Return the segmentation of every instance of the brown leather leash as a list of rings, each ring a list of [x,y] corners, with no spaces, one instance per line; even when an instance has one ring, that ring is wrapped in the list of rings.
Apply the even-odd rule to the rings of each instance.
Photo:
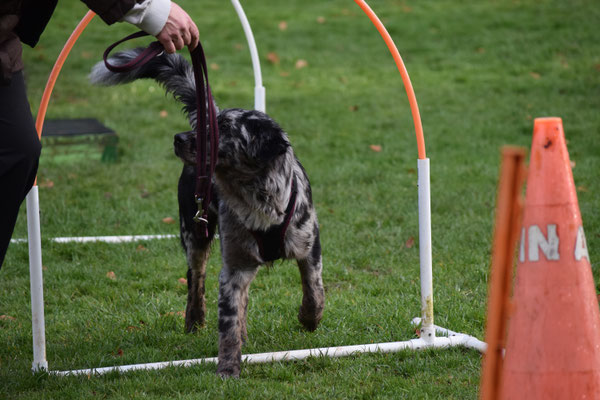
[[[212,195],[212,179],[217,161],[219,136],[216,111],[208,79],[208,71],[204,52],[199,42],[197,47],[190,51],[196,86],[196,105],[197,109],[196,128],[196,160],[197,166],[195,198],[198,208],[194,221],[204,224],[206,237],[208,237],[208,208],[210,204]],[[124,42],[133,39],[148,36],[146,32],[140,31],[124,38],[110,45],[105,51],[103,57],[106,68],[113,72],[119,73],[131,71],[142,66],[153,58],[161,55],[164,51],[163,46],[157,41],[153,42],[134,59],[127,63],[120,65],[113,65],[108,62],[108,55],[115,47]]]

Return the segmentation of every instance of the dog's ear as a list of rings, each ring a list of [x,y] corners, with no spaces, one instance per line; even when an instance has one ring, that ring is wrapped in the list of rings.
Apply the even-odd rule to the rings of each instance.
[[[250,132],[250,136],[256,140],[253,157],[263,162],[269,161],[285,153],[290,145],[284,132],[275,122],[269,119],[248,119],[245,125],[246,129]]]

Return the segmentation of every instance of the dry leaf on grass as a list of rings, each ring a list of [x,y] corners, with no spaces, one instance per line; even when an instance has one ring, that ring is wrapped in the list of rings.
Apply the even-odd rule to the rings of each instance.
[[[54,186],[54,182],[51,180],[44,180],[38,184],[39,187],[46,188],[53,188]]]
[[[7,320],[12,321],[16,320],[16,318],[8,315],[0,315],[0,320]]]
[[[109,271],[108,273],[107,271],[106,277],[112,280],[116,280],[116,275],[113,271]]]
[[[382,147],[383,146],[379,145],[372,144],[371,146],[370,144],[370,149],[374,152],[380,152],[382,151]]]
[[[159,112],[159,116],[162,118],[164,118],[168,117],[168,112],[164,109]]]
[[[176,316],[185,317],[185,311],[178,311],[176,312],[173,311],[165,313],[164,316]]]
[[[301,69],[306,67],[308,66],[308,62],[306,60],[302,59],[298,59],[295,64],[295,68],[297,69]]]
[[[280,22],[279,22],[278,26],[279,30],[283,31],[287,30],[288,26],[288,25],[286,21],[282,21]]]
[[[273,51],[272,51],[268,54],[267,55],[267,61],[268,61],[272,64],[279,64],[279,55]]]
[[[166,224],[172,224],[176,221],[171,217],[166,217],[162,219],[162,222]]]
[[[185,278],[179,278],[178,281],[181,284],[187,285],[187,279]]]
[[[414,237],[410,237],[405,243],[405,247],[408,248],[412,248],[414,246],[415,242],[415,241]]]

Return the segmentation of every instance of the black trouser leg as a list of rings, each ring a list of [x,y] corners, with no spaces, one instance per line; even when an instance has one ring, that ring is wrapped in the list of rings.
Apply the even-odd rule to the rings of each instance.
[[[13,75],[11,82],[8,86],[0,86],[0,268],[1,268],[14,228],[20,206],[32,186],[36,176],[41,147],[35,127],[26,93],[24,80],[22,72],[18,72]]]

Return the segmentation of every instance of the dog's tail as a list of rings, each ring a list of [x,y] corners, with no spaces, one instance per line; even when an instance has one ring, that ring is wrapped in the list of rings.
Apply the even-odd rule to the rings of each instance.
[[[150,78],[158,82],[179,101],[183,104],[183,110],[189,118],[192,127],[196,127],[196,88],[193,70],[188,61],[179,54],[162,53],[140,67],[128,72],[115,73],[107,69],[103,62],[99,62],[93,67],[89,77],[92,84],[108,86],[132,82],[137,79]],[[136,58],[144,49],[138,48],[116,53],[107,60],[111,65],[123,65]]]

